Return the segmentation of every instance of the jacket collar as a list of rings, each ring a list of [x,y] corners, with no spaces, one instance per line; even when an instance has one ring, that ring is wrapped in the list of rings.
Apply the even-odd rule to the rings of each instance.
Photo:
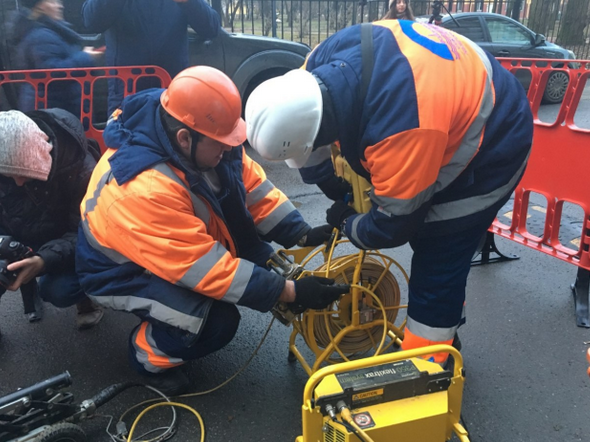
[[[123,101],[122,112],[119,117],[108,125],[103,134],[106,145],[117,150],[109,160],[113,175],[119,185],[129,181],[142,172],[161,162],[167,162],[183,171],[191,185],[197,181],[197,172],[180,155],[172,146],[164,130],[159,114],[159,99],[163,89],[150,89],[128,97]]]

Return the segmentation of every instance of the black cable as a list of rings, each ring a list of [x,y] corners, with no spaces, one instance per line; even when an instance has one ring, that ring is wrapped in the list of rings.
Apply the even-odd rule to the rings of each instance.
[[[357,431],[353,426],[348,423],[344,421],[340,421],[336,419],[332,419],[336,422],[340,424],[345,427],[348,431],[352,433],[362,442],[367,442]]]
[[[89,400],[98,408],[125,390],[131,387],[136,386],[143,386],[143,384],[132,382],[127,382],[123,383],[114,384],[104,389],[98,393]]]

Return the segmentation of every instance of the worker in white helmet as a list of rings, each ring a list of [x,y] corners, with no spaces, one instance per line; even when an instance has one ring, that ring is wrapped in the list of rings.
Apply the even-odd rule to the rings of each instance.
[[[409,288],[408,319],[403,348],[408,349],[435,344],[457,344],[456,332],[463,319],[466,281],[472,257],[499,209],[509,198],[524,172],[532,141],[533,121],[527,98],[518,81],[489,54],[462,36],[436,26],[398,20],[386,20],[343,29],[320,44],[309,56],[304,68],[267,81],[254,90],[246,105],[247,136],[250,143],[265,159],[286,160],[290,167],[299,167],[304,181],[334,191],[329,196],[336,200],[326,213],[328,222],[342,231],[360,249],[379,249],[399,246],[409,242],[414,251]],[[372,209],[367,213],[357,214],[344,200],[333,174],[329,145],[335,142],[353,170],[371,182]],[[444,365],[448,354],[435,354],[431,358]]]

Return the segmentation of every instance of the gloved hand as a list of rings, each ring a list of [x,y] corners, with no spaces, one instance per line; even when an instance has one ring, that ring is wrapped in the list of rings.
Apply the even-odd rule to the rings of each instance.
[[[330,199],[334,201],[340,200],[344,200],[346,195],[352,192],[352,186],[346,181],[342,178],[335,175],[331,175],[328,179],[317,184],[321,191]]]
[[[344,220],[353,215],[357,213],[353,208],[343,201],[338,200],[334,202],[332,206],[326,211],[326,219],[329,224],[334,227],[340,229],[342,224]]]
[[[332,234],[333,228],[330,224],[325,224],[320,226],[315,227],[310,230],[298,241],[297,245],[301,247],[306,247],[317,246],[327,242],[330,238]]]
[[[350,285],[340,284],[334,284],[334,279],[312,276],[308,276],[295,281],[295,300],[294,305],[301,306],[307,309],[323,309],[330,305],[334,301],[338,300],[341,295],[350,291]]]

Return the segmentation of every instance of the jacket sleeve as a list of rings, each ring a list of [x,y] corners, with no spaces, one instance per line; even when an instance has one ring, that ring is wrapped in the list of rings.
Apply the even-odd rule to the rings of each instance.
[[[186,9],[186,14],[187,20],[192,29],[200,36],[205,39],[210,39],[216,37],[219,33],[221,25],[219,14],[203,0],[188,0],[187,2],[179,3],[180,7]]]
[[[303,167],[299,169],[300,174],[304,183],[309,184],[319,184],[329,179],[335,172],[331,155],[331,146],[321,146],[313,151]]]
[[[282,191],[277,188],[268,180],[264,171],[261,166],[250,158],[244,150],[242,158],[243,164],[243,180],[246,190],[246,205],[254,220],[258,232],[265,241],[274,241],[288,248],[294,246],[301,237],[311,228],[304,220],[299,212]]]
[[[128,0],[86,0],[82,7],[82,14],[85,28],[90,32],[97,33],[102,33],[111,27],[120,16]]]
[[[60,187],[60,192],[63,191],[63,197],[68,199],[68,212],[64,218],[67,223],[67,231],[61,238],[57,238],[42,245],[36,253],[44,260],[45,266],[44,273],[51,273],[64,271],[74,268],[75,260],[75,252],[77,241],[78,231],[78,227],[80,220],[80,204],[83,198],[87,188],[91,173],[96,162],[88,152],[81,168],[72,180]]]
[[[268,311],[276,303],[285,283],[283,278],[248,261],[233,257],[225,247],[211,236],[206,223],[195,215],[189,195],[180,185],[161,179],[156,171],[149,171],[151,180],[135,183],[141,190],[118,199],[108,206],[108,217],[101,222],[101,242],[152,273],[169,282],[218,300],[245,306],[261,311]],[[151,192],[142,191],[147,187]]]
[[[366,149],[365,153],[367,170],[371,171],[372,190],[370,196],[373,204],[371,210],[365,214],[354,215],[347,220],[345,227],[345,233],[357,247],[365,249],[390,248],[405,244],[421,226],[431,206],[439,171],[445,159],[444,153],[447,142],[447,135],[437,130],[414,129],[394,135]]]
[[[42,29],[31,38],[35,41],[30,48],[30,54],[32,58],[40,68],[49,69],[75,68],[80,67],[89,67],[94,65],[93,58],[82,50],[74,52],[69,51],[64,42],[54,32],[47,29]]]

